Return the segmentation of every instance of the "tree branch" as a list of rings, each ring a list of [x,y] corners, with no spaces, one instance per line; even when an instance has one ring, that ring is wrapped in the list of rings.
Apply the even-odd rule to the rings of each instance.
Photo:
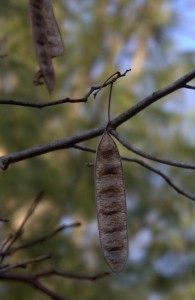
[[[123,157],[122,159],[125,161],[134,162],[140,165],[156,174],[163,178],[176,192],[191,200],[195,201],[195,196],[191,195],[187,193],[179,187],[175,185],[171,179],[166,175],[158,169],[155,168],[149,165],[143,161],[135,158],[129,158]]]
[[[102,89],[115,82],[120,78],[126,76],[126,74],[132,69],[128,69],[123,73],[117,72],[115,73],[105,81],[102,85],[94,87],[91,87],[90,89],[85,96],[80,98],[74,99],[67,97],[63,99],[50,102],[43,103],[39,103],[29,102],[17,100],[0,100],[0,104],[5,105],[12,105],[29,107],[41,109],[46,107],[58,105],[68,103],[78,103],[82,102],[86,103],[87,102],[89,97],[90,97],[93,93],[94,99],[97,95]]]
[[[195,69],[192,70],[192,71],[183,76],[172,83],[159,90],[154,92],[150,95],[144,98],[144,99],[137,103],[132,107],[115,118],[110,122],[110,128],[116,128],[123,123],[130,119],[149,106],[158,100],[172,93],[181,88],[185,87],[187,82],[188,82],[195,78]]]
[[[106,127],[105,125],[101,127],[95,128],[81,132],[70,137],[63,139],[56,140],[49,143],[34,147],[21,151],[6,155],[0,158],[0,168],[5,171],[9,165],[9,164],[13,163],[33,157],[37,156],[42,155],[49,152],[68,148],[78,143],[98,136],[102,134]],[[110,128],[115,128],[125,122],[156,101],[169,94],[177,90],[177,89],[185,87],[186,82],[192,80],[195,76],[195,68],[194,70],[185,75],[169,85],[145,98],[128,110],[122,113],[111,121],[109,125]],[[189,163],[187,168],[194,168]],[[107,85],[111,82],[109,81],[105,84]],[[123,77],[125,73],[121,75]],[[181,163],[180,167],[183,167]],[[184,167],[186,169],[186,163]],[[110,80],[113,81],[114,79]]]
[[[25,268],[30,264],[39,262],[44,261],[50,259],[51,259],[51,254],[47,255],[46,255],[38,257],[33,258],[20,262],[10,265],[6,265],[1,267],[0,270],[0,274],[2,274],[8,271],[18,268]]]
[[[96,153],[96,149],[88,147],[81,145],[73,145],[72,148],[84,151],[92,153]]]
[[[122,156],[121,157],[121,158],[123,161],[134,162],[140,165],[156,174],[160,176],[177,192],[187,198],[191,200],[195,201],[195,196],[193,196],[187,193],[174,184],[172,180],[166,175],[158,169],[155,168],[149,165],[143,161],[135,158],[129,158]],[[94,153],[96,153],[96,150],[92,148],[81,146],[74,146],[72,147],[80,150],[89,152]],[[121,140],[123,138],[117,134],[114,130],[112,130],[113,136],[115,136],[119,142],[120,142],[126,147]],[[167,161],[165,160],[160,159],[160,161],[155,159],[157,159],[157,158],[152,156],[152,160],[165,164],[167,164]],[[170,164],[177,167],[181,167],[179,164],[174,162],[174,163]],[[86,165],[90,167],[94,166],[94,163],[89,163]],[[148,154],[146,155],[150,157],[146,157],[146,158],[151,159],[151,156]],[[186,164],[182,164],[182,168],[184,168],[184,165]],[[134,150],[134,147],[132,146],[130,144],[130,148],[133,147]],[[136,151],[133,151],[131,148],[132,152],[134,152]],[[195,169],[195,166],[192,168]],[[145,156],[141,154],[141,156]],[[127,143],[126,140],[125,143]],[[188,169],[188,164],[187,167]]]
[[[5,223],[9,222],[9,219],[4,218],[0,217],[0,222],[5,222]]]
[[[34,277],[39,278],[44,277],[57,276],[72,279],[79,280],[83,280],[94,281],[98,279],[100,279],[109,275],[111,275],[111,273],[109,272],[100,273],[95,275],[90,275],[76,274],[72,272],[63,272],[53,269],[49,270],[48,270],[40,272],[33,274]]]
[[[195,165],[193,164],[179,163],[171,160],[155,157],[136,148],[131,145],[122,138],[117,132],[113,130],[161,98],[168,95],[181,88],[192,88],[187,83],[195,77],[195,68],[194,70],[158,91],[156,91],[113,119],[109,124],[110,131],[113,136],[129,150],[148,159],[165,164],[182,168],[191,169],[195,169]],[[10,265],[5,265],[0,268],[0,280],[9,280],[26,283],[33,286],[36,289],[55,300],[66,300],[65,298],[60,296],[48,288],[39,281],[40,279],[52,276],[57,276],[65,278],[69,278],[79,280],[94,280],[99,279],[110,274],[108,273],[97,274],[93,276],[85,275],[80,275],[68,272],[63,272],[53,269],[38,272],[30,274],[12,273],[9,271],[18,268],[23,268],[29,264],[44,260],[49,258],[49,256],[40,256],[42,257],[32,258],[28,260]],[[90,129],[74,135],[70,137],[54,141],[41,145],[6,155],[0,158],[0,168],[4,170],[11,164],[19,161],[44,154],[49,152],[72,147],[85,151],[95,152],[96,150],[76,144],[101,135],[106,128],[106,125],[96,128]],[[14,236],[4,242],[0,255],[2,261],[5,256],[10,255],[22,249],[34,246],[51,238],[64,229],[67,228],[67,224],[59,227],[51,233],[42,237],[15,247],[12,246],[18,238],[22,235],[24,227],[39,202],[41,196],[39,195],[29,209],[25,218]],[[0,100],[0,104],[20,105],[39,108],[66,103],[88,102],[87,101],[90,95],[96,96],[102,88],[114,83],[119,78],[126,75],[129,70],[128,70],[122,74],[118,72],[112,77],[108,79],[100,86],[92,87],[84,97],[79,99],[73,99],[67,98],[47,103],[38,104],[11,100]],[[195,197],[188,194],[174,184],[169,177],[159,170],[138,159],[122,158],[125,160],[137,163],[160,176],[175,190],[180,194],[194,201],[195,201]],[[81,223],[75,223],[68,226],[79,226]]]
[[[61,272],[54,270],[49,270],[41,272],[29,274],[25,274],[25,275],[18,273],[9,273],[11,272],[0,274],[0,280],[4,280],[9,281],[7,280],[22,282],[29,284],[35,287],[36,289],[50,297],[51,299],[58,300],[66,300],[66,298],[62,297],[58,294],[45,287],[38,279],[41,278],[51,276],[58,276],[66,278],[74,279],[79,280],[87,280],[92,281],[100,279],[111,274],[111,273],[107,272],[94,275],[91,276],[87,275],[79,275],[72,273],[65,272]]]
[[[37,279],[50,276],[58,276],[66,278],[74,279],[79,280],[87,280],[92,281],[100,279],[111,274],[111,273],[107,272],[94,275],[91,276],[87,275],[79,275],[72,273],[64,272],[60,272],[53,269],[54,270],[49,270],[37,273],[32,274],[28,274],[22,275],[24,274],[8,273],[10,272],[3,274],[0,273],[0,280],[4,280],[9,281],[7,280],[21,282],[29,284],[33,286],[38,290],[47,295],[52,299],[57,300],[66,300],[66,298],[60,296],[56,293],[47,288],[42,284],[41,285],[40,281]]]
[[[14,270],[14,271],[18,268],[26,268],[30,264],[32,264],[46,260],[51,258],[51,254],[47,255],[44,255],[26,260],[24,261],[11,264],[5,264],[0,267],[0,280],[13,281],[22,282],[31,285],[36,289],[49,297],[54,300],[66,300],[66,298],[62,297],[57,293],[48,288],[39,281],[39,278],[42,278],[54,275],[57,276],[78,279],[94,280],[102,277],[107,275],[105,273],[94,276],[90,278],[90,276],[78,275],[71,273],[62,272],[55,270],[40,271],[34,274],[32,273],[28,274],[16,273],[18,272],[11,273],[10,271]],[[7,239],[5,241],[2,245],[1,250],[1,264],[5,256],[15,254],[13,253],[17,251],[28,247],[32,247],[33,245],[38,244],[47,240],[53,237],[58,233],[64,229],[77,226],[81,224],[78,222],[67,225],[63,225],[59,227],[52,232],[40,238],[14,248],[13,249],[13,245],[18,238],[22,235],[24,227],[29,219],[32,215],[42,196],[40,192],[33,202],[28,210],[24,219],[15,234]]]
[[[81,223],[80,222],[76,222],[68,225],[64,224],[65,225],[60,226],[56,229],[50,233],[34,240],[18,245],[20,246],[12,247],[11,249],[1,252],[0,251],[0,256],[6,256],[11,255],[16,252],[20,250],[21,250],[25,249],[30,248],[37,245],[38,244],[42,243],[52,238],[59,233],[64,230],[68,228],[75,227],[77,227],[81,225]]]
[[[187,169],[191,169],[195,170],[195,164],[186,163],[168,159],[166,158],[161,158],[154,156],[139,149],[129,143],[121,136],[114,130],[110,130],[110,132],[125,148],[138,155],[150,160],[155,161],[159,163],[168,165],[181,168]]]
[[[188,89],[192,89],[195,90],[195,86],[189,85],[190,84],[185,84],[184,87]]]
[[[73,145],[100,135],[104,132],[106,126],[102,127],[100,127],[84,131],[67,138],[53,141],[39,146],[32,147],[22,151],[17,152],[3,156],[0,159],[0,167],[2,170],[6,170],[10,164],[27,159],[44,154],[50,152],[71,147]]]
[[[43,196],[43,192],[40,192],[33,201],[23,221],[13,237],[10,241],[6,247],[5,252],[9,252],[9,250],[13,245],[18,238],[23,234],[23,230],[27,222],[34,212],[37,206],[40,202]]]
[[[21,282],[28,284],[32,286],[39,291],[48,296],[52,299],[55,300],[66,300],[67,298],[62,297],[58,294],[47,288],[42,284],[32,275],[27,274],[23,275],[24,274],[11,273],[7,272],[9,273],[1,274],[0,275],[0,280],[10,281],[14,281]]]

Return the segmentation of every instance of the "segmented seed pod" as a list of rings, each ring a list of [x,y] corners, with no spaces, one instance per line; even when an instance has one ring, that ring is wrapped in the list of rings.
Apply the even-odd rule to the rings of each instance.
[[[44,0],[30,0],[30,12],[32,28],[34,43],[37,57],[41,72],[46,84],[49,91],[52,91],[54,87],[55,83],[55,75],[51,59],[51,55],[47,37],[47,29],[44,16]]]
[[[126,202],[121,159],[117,146],[109,133],[105,131],[98,146],[96,155],[95,166],[95,182],[96,204],[99,233],[101,248],[107,263],[114,272],[117,273],[121,272],[124,268],[128,255],[128,245],[127,222]]]
[[[46,25],[47,37],[50,50],[50,53],[51,57],[55,57],[60,56],[64,53],[64,47],[61,36],[59,28],[56,20],[55,17],[52,5],[52,1],[50,0],[45,0],[43,1],[44,17],[45,23]]]

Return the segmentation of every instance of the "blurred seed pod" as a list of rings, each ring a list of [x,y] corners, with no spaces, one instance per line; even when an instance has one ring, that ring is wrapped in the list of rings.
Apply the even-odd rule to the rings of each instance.
[[[64,51],[64,46],[62,40],[62,38],[60,32],[54,13],[51,0],[44,0],[43,3],[44,14],[44,18],[46,26],[47,36],[48,43],[50,50],[50,54],[52,58],[55,57],[63,55]]]
[[[37,85],[42,84],[41,80],[42,76],[50,93],[53,89],[55,84],[55,74],[54,69],[52,63],[52,58],[64,54],[64,49],[62,39],[60,33],[54,14],[51,0],[29,0],[30,6],[30,12],[32,28],[34,42],[37,58],[39,64],[40,70],[35,75],[34,84]]]

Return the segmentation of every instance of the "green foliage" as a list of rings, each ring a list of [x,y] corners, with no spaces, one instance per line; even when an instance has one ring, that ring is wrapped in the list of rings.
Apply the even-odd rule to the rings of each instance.
[[[34,73],[38,70],[32,39],[27,1],[9,1],[0,2],[0,54],[4,52],[8,55],[0,60],[0,77],[1,99],[11,99],[38,102],[70,97],[82,97],[92,85],[99,85],[116,70],[122,71],[132,66],[132,73],[117,82],[113,90],[111,114],[115,116],[124,111],[141,99],[181,76],[191,68],[195,58],[189,50],[180,51],[174,36],[180,25],[182,13],[177,6],[177,1],[103,1],[53,1],[55,10],[65,45],[65,55],[53,61],[56,72],[56,88],[51,97],[44,86],[34,87],[32,81]],[[193,299],[195,295],[194,284],[195,244],[194,217],[195,213],[194,204],[175,192],[160,178],[136,164],[124,162],[124,170],[127,193],[128,220],[130,252],[127,266],[123,274],[115,275],[93,282],[75,281],[49,277],[47,284],[68,299],[123,299],[174,300]],[[95,216],[95,204],[93,174],[93,168],[86,168],[85,163],[94,161],[94,154],[86,153],[73,149],[65,149],[11,165],[0,177],[1,191],[1,215],[11,218],[10,231],[16,229],[32,199],[42,189],[47,194],[25,231],[24,240],[28,240],[49,232],[65,220],[82,221],[82,226],[60,234],[52,240],[16,255],[15,261],[51,252],[55,254],[51,265],[64,270],[86,274],[103,272],[108,269],[100,253]],[[94,101],[91,97],[87,104],[69,104],[37,110],[32,108],[5,106],[0,106],[0,149],[2,154],[14,152],[65,137],[107,122],[107,108],[108,90],[103,90]],[[132,144],[151,154],[172,158],[182,161],[194,161],[194,145],[193,132],[195,116],[189,105],[192,94],[180,91],[165,98],[121,126],[118,130]],[[31,288],[21,284],[1,283],[0,300],[25,299],[47,299]],[[151,162],[150,164],[164,171],[175,183],[189,191],[194,192],[193,171],[185,171]],[[120,153],[129,157],[135,156],[119,145]],[[99,139],[86,142],[87,146],[97,147]],[[44,263],[34,267],[39,269],[48,265]],[[9,230],[1,228],[3,236]]]

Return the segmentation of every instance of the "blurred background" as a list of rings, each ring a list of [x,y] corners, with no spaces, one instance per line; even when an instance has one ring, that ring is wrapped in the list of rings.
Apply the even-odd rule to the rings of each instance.
[[[126,110],[146,96],[170,83],[193,69],[195,62],[195,2],[191,0],[114,0],[52,1],[65,46],[65,56],[53,59],[56,73],[56,89],[50,96],[44,85],[35,88],[32,82],[34,74],[38,69],[32,38],[29,16],[28,1],[0,0],[0,98],[40,102],[55,100],[67,97],[82,97],[94,85],[99,85],[116,71],[124,72],[128,67],[133,69],[127,76],[117,81],[113,91],[111,113],[113,117]],[[158,176],[135,164],[124,161],[123,165],[127,197],[129,242],[129,256],[126,268],[119,276],[113,275],[95,282],[75,281],[56,277],[47,279],[47,284],[61,295],[69,299],[102,300],[106,299],[161,300],[195,300],[195,204],[177,193]],[[24,233],[23,240],[28,240],[50,232],[60,224],[81,221],[82,227],[65,231],[51,240],[15,255],[7,262],[14,262],[50,252],[54,252],[53,261],[30,267],[33,271],[52,266],[61,270],[91,274],[107,271],[108,267],[100,251],[97,228],[94,189],[93,168],[87,168],[85,163],[94,161],[94,154],[72,149],[66,149],[10,165],[7,171],[0,173],[0,215],[11,219],[10,225],[0,225],[1,237],[2,241],[10,232],[15,232],[32,200],[40,190],[44,190],[46,195],[28,224]],[[104,89],[94,101],[92,96],[86,104],[66,104],[41,110],[14,106],[0,106],[0,154],[4,155],[75,134],[107,123],[108,89]],[[162,99],[118,128],[119,133],[135,146],[154,155],[189,162],[194,162],[195,135],[194,131],[195,117],[194,91],[183,89]],[[48,299],[30,287],[22,284],[0,282],[0,300]],[[193,170],[184,170],[151,162],[149,163],[167,174],[181,188],[191,193],[195,193]],[[86,141],[85,145],[96,148],[100,138]],[[119,145],[120,154],[130,157],[135,156]]]

